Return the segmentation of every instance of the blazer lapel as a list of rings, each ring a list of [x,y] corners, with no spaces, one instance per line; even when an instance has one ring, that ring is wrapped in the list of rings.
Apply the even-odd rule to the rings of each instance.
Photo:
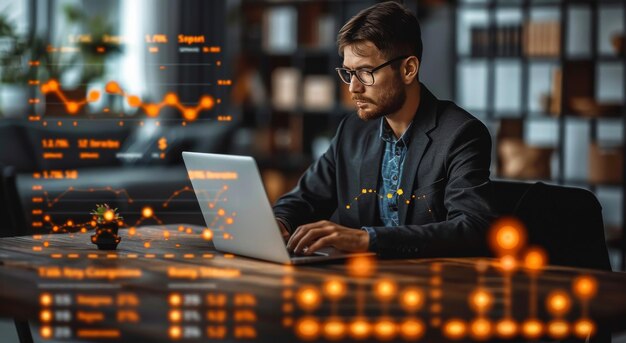
[[[376,225],[377,221],[376,217],[378,204],[377,190],[384,145],[379,137],[379,129],[370,131],[367,136],[362,154],[359,177],[359,190],[360,194],[354,197],[358,197],[359,218],[362,226],[371,226]]]
[[[437,106],[437,100],[431,92],[422,84],[421,87],[421,97],[419,106],[411,126],[411,139],[403,167],[400,186],[403,191],[403,193],[399,200],[398,208],[400,225],[405,225],[408,210],[414,201],[411,196],[416,183],[417,172],[421,159],[431,143],[431,139],[427,134],[436,126]]]

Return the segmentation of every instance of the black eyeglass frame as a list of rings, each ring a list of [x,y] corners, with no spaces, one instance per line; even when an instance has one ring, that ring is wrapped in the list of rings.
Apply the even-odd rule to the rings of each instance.
[[[351,84],[352,76],[356,76],[356,77],[362,84],[366,86],[370,86],[374,84],[375,80],[374,73],[379,70],[397,61],[410,57],[410,54],[405,56],[400,56],[392,59],[378,66],[371,69],[363,68],[356,69],[354,70],[346,68],[335,68],[341,80],[348,85]],[[364,82],[359,75],[360,72],[368,72],[371,76],[372,82],[370,83]],[[350,78],[348,82],[342,76],[341,72],[346,72],[350,74]]]

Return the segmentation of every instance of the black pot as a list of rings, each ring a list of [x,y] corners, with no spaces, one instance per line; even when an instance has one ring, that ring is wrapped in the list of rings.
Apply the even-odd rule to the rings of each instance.
[[[100,250],[115,250],[121,239],[118,235],[119,224],[115,221],[103,223],[97,225],[95,235],[92,235],[91,238],[92,243],[96,244]]]

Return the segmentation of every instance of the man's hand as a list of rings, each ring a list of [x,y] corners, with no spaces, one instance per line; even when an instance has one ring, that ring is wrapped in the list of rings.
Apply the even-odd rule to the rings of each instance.
[[[297,254],[302,253],[306,255],[311,255],[316,251],[323,247],[332,246],[340,250],[351,252],[364,252],[368,250],[369,244],[369,235],[367,231],[348,228],[329,221],[324,220],[300,226],[296,230],[289,240],[287,246],[288,250],[292,251]]]
[[[290,236],[290,234],[283,223],[279,220],[276,220],[277,223],[280,229],[280,231],[284,241],[286,242],[289,240]]]

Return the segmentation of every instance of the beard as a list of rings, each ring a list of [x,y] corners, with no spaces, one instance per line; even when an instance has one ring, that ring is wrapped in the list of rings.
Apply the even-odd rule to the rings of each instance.
[[[369,121],[378,119],[384,116],[392,114],[398,111],[402,107],[406,100],[406,92],[403,86],[398,87],[389,87],[383,91],[378,100],[374,101],[373,99],[355,95],[351,99],[355,101],[361,101],[367,104],[363,107],[357,106],[357,113],[360,118],[365,121]]]

